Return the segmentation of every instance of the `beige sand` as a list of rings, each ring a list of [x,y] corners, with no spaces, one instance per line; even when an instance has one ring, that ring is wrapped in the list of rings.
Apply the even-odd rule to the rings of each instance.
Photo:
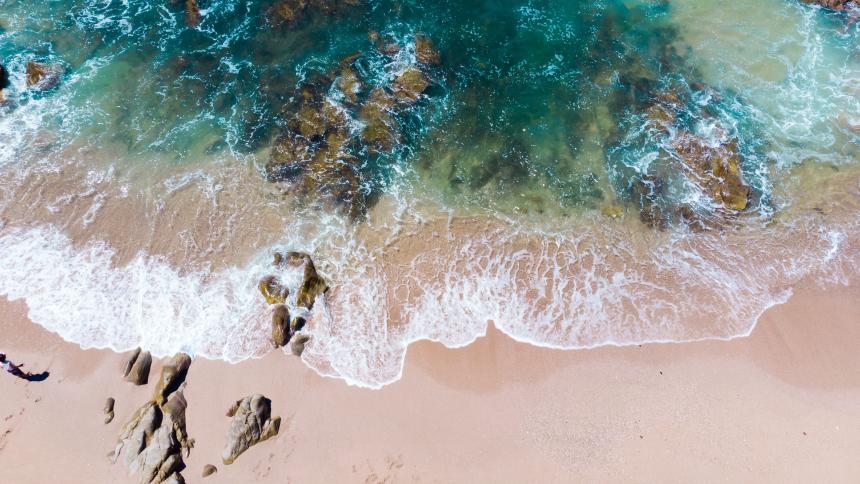
[[[788,304],[768,310],[751,337],[732,341],[572,351],[547,350],[516,343],[495,331],[466,349],[451,350],[434,343],[419,343],[410,348],[403,379],[377,392],[349,387],[340,381],[320,378],[293,357],[278,352],[237,365],[197,359],[188,376],[189,432],[196,442],[184,474],[188,482],[199,482],[203,465],[215,463],[220,472],[204,482],[323,482],[702,482],[857,482],[860,466],[860,287],[823,290],[802,289]],[[121,464],[111,465],[106,457],[129,414],[148,397],[154,384],[138,388],[121,381],[119,366],[123,356],[107,351],[81,350],[27,321],[23,303],[0,303],[0,347],[32,369],[49,369],[48,381],[29,383],[0,374],[0,483],[132,483]],[[285,419],[280,436],[251,449],[232,466],[222,466],[219,458],[228,423],[224,413],[232,401],[254,391],[272,397],[275,412]],[[106,396],[116,397],[117,420],[104,426],[101,410]]]

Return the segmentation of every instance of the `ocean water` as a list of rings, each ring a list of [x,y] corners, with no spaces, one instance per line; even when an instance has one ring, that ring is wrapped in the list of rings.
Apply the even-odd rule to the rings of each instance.
[[[27,301],[31,320],[77,344],[123,351],[140,345],[161,356],[181,351],[236,362],[267,353],[270,311],[256,288],[261,277],[277,273],[295,291],[299,276],[271,266],[274,251],[308,251],[332,288],[308,315],[310,340],[302,360],[321,374],[373,389],[398,380],[409,343],[427,338],[452,347],[467,345],[493,324],[513,338],[536,345],[568,349],[739,337],[749,334],[762,311],[787,299],[798,285],[849,283],[860,268],[860,55],[860,30],[851,17],[787,0],[739,0],[729,3],[698,0],[505,1],[200,1],[199,19],[188,15],[184,1],[34,1],[0,1],[0,62],[10,74],[0,111],[0,295]],[[62,81],[48,92],[28,88],[26,66],[30,60],[62,66]]]

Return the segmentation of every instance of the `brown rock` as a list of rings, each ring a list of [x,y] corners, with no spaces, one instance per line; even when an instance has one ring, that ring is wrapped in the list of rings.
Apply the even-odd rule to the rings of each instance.
[[[276,435],[279,431],[281,417],[271,418],[271,401],[262,395],[256,394],[242,399],[236,403],[226,441],[225,447],[222,453],[222,460],[225,465],[231,464],[244,452],[252,446]]]
[[[304,351],[306,344],[310,340],[310,336],[306,334],[302,333],[297,333],[291,340],[291,352],[296,356],[301,357]]]
[[[291,334],[295,334],[303,329],[306,323],[305,318],[297,316],[291,320],[290,324],[290,328]]]
[[[343,94],[345,99],[350,103],[356,103],[358,100],[358,95],[363,88],[363,85],[354,69],[350,67],[345,67],[340,73],[335,83],[337,87]]]
[[[141,351],[139,347],[126,361],[124,367],[124,376],[125,380],[138,386],[147,384],[152,362],[151,354],[147,351]]]
[[[441,57],[439,52],[434,47],[432,40],[428,37],[422,34],[417,34],[415,40],[415,46],[416,60],[420,63],[432,65],[438,65],[441,61]]]
[[[396,77],[392,85],[392,91],[399,102],[410,104],[416,102],[424,91],[429,87],[430,83],[423,71],[415,67],[410,67]]]
[[[155,390],[154,397],[154,401],[159,405],[163,405],[167,400],[171,393],[175,392],[184,383],[187,373],[192,361],[189,355],[182,353],[178,353],[162,367],[160,378]]]
[[[270,275],[261,280],[258,286],[261,293],[268,304],[282,304],[284,303],[289,292],[287,288],[281,285],[277,277]]]
[[[32,61],[27,63],[26,67],[27,79],[27,86],[34,90],[45,91],[55,88],[59,84],[65,68],[58,64],[49,64],[34,62]]]
[[[360,110],[360,117],[364,124],[362,138],[372,152],[389,152],[400,141],[400,135],[394,117],[395,100],[382,89],[377,88],[371,92],[366,102]]]
[[[209,464],[208,464],[204,466],[202,473],[202,477],[205,478],[210,476],[213,474],[217,473],[217,467],[213,465]]]
[[[290,317],[288,309],[285,305],[279,304],[274,308],[272,316],[272,338],[273,344],[277,347],[284,347],[289,341],[291,333],[290,328]]]
[[[193,28],[198,26],[202,19],[202,17],[197,0],[186,0],[186,25]]]
[[[714,146],[697,136],[687,133],[682,133],[677,136],[674,147],[681,159],[689,179],[696,184],[718,204],[731,211],[741,211],[747,207],[751,188],[743,181],[740,158],[737,142],[733,140],[723,145]]]
[[[318,275],[312,260],[308,257],[305,262],[303,278],[303,281],[298,290],[296,301],[296,305],[312,309],[317,297],[318,296],[328,291],[328,286],[324,279]]]

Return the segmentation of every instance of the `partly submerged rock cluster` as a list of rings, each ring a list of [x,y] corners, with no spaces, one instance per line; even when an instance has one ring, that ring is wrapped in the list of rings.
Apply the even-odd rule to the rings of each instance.
[[[698,114],[700,122],[709,123],[711,127],[709,136],[697,134],[680,121],[679,115],[692,102],[687,91],[670,85],[656,92],[645,110],[646,131],[659,142],[659,158],[657,163],[652,163],[653,172],[643,173],[637,178],[632,190],[634,199],[641,207],[640,215],[643,221],[656,227],[665,228],[672,222],[685,224],[696,229],[706,228],[716,220],[736,214],[746,209],[750,203],[751,187],[743,180],[742,161],[737,138],[733,137],[717,118],[704,111]],[[689,192],[702,195],[698,199],[672,200],[666,195],[671,176],[685,181]]]
[[[391,153],[403,139],[399,118],[419,101],[432,84],[430,68],[439,61],[439,54],[428,37],[415,35],[413,63],[389,62],[384,84],[375,85],[365,79],[358,64],[362,57],[361,53],[347,57],[328,75],[321,75],[300,85],[293,98],[294,102],[284,111],[285,127],[274,142],[269,161],[265,168],[267,178],[272,182],[287,182],[300,200],[318,200],[334,206],[354,220],[366,212],[372,192],[364,173],[364,167],[368,159],[378,155]],[[401,48],[396,44],[383,44],[377,40],[381,54],[392,57],[400,54]],[[378,39],[378,34],[373,34],[371,39]]]
[[[817,5],[827,8],[835,10],[845,10],[849,8],[855,8],[859,5],[856,0],[801,0],[803,3]]]
[[[288,288],[282,284],[276,276],[271,275],[262,279],[259,284],[260,291],[267,303],[274,306],[272,314],[272,341],[275,347],[283,347],[291,342],[291,350],[296,356],[301,356],[305,345],[310,339],[308,335],[301,332],[305,324],[305,319],[300,315],[291,316],[286,304],[290,293]],[[297,289],[294,301],[295,306],[303,312],[312,310],[318,297],[328,291],[329,287],[325,280],[318,274],[315,264],[309,255],[301,252],[287,252],[285,256],[277,251],[274,255],[273,265],[280,270],[296,270],[301,271],[301,279]]]
[[[183,454],[187,457],[193,444],[186,431],[185,415],[187,404],[182,387],[192,360],[187,354],[179,353],[164,365],[152,399],[139,408],[123,428],[117,446],[110,456],[115,463],[122,457],[130,472],[137,475],[141,484],[185,483],[181,473],[185,466]]]

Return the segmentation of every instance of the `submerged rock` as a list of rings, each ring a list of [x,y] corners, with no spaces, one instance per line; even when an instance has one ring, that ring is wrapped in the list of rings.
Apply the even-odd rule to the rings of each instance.
[[[225,465],[232,464],[241,454],[254,445],[278,434],[281,421],[280,417],[271,418],[271,400],[259,394],[254,394],[236,402],[227,415],[233,418],[227,436],[225,447],[222,453],[222,460]]]
[[[27,86],[33,90],[42,91],[47,91],[52,89],[59,85],[62,76],[65,70],[62,65],[56,64],[48,64],[31,61],[27,63],[26,67],[27,81]]]
[[[268,304],[282,304],[285,302],[289,292],[287,288],[283,286],[275,276],[271,275],[265,277],[260,281],[258,286],[261,293]]]
[[[272,316],[272,341],[275,347],[283,347],[288,343],[291,335],[290,322],[290,316],[288,308],[284,304],[279,304],[274,308]]]
[[[674,146],[676,151],[683,161],[683,165],[689,174],[688,178],[694,183],[717,204],[723,208],[733,211],[740,211],[747,208],[751,188],[743,181],[740,158],[736,141],[732,140],[724,144],[714,145],[699,137],[688,133],[683,133],[677,137]]]
[[[420,63],[432,65],[437,65],[441,63],[441,57],[439,52],[435,48],[431,39],[423,34],[417,34],[415,38],[415,48],[416,60]]]
[[[430,82],[425,73],[417,67],[409,67],[396,77],[392,85],[392,91],[399,102],[410,104],[415,103],[429,86]]]
[[[201,12],[197,0],[185,0],[186,14],[186,25],[193,28],[198,26],[201,22],[202,18]]]
[[[137,348],[124,363],[123,370],[124,379],[129,382],[139,386],[147,384],[152,362],[151,354],[147,351],[142,351],[141,348]]]

